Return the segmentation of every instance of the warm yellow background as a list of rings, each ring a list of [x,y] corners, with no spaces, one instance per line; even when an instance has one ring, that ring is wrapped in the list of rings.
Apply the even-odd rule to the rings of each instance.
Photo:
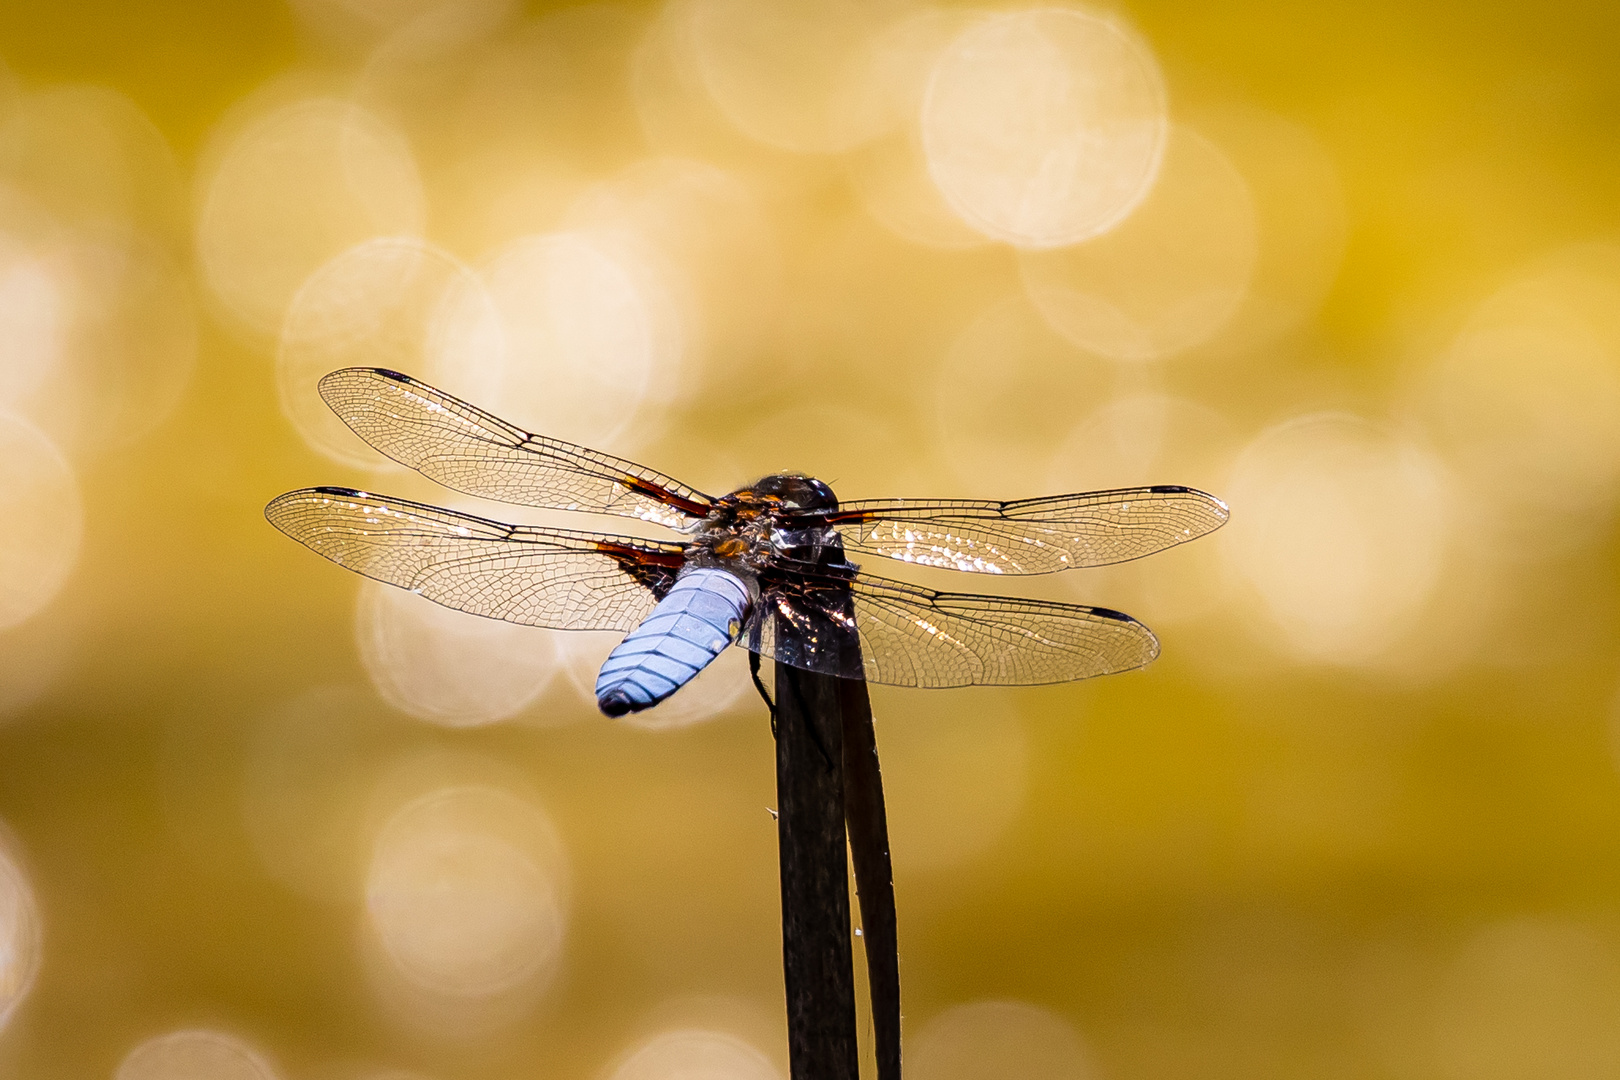
[[[1063,474],[1097,487],[1140,430],[1078,427],[1116,394],[1171,395],[1168,444],[1147,480],[1204,485],[1234,502],[1228,532],[1126,569],[977,587],[1120,606],[1160,629],[1165,654],[1148,671],[1048,689],[875,693],[894,839],[907,1038],[920,1080],[971,1076],[937,1019],[967,1003],[1013,1000],[1036,1008],[1070,1077],[1576,1078],[1620,1075],[1620,795],[1613,525],[1620,438],[1620,273],[1611,242],[1620,223],[1620,14],[1606,4],[1273,4],[1227,1],[1123,7],[1162,69],[1172,117],[1222,139],[1223,117],[1280,118],[1311,148],[1316,187],[1246,176],[1262,228],[1320,230],[1304,239],[1261,233],[1273,285],[1319,273],[1326,293],[1274,333],[1116,365],[1083,351],[974,322],[1022,289],[1012,248],[932,249],[891,235],[862,208],[851,152],[793,155],[717,126],[676,149],[720,166],[758,196],[778,264],[777,307],[751,322],[753,266],[731,266],[704,298],[712,324],[742,331],[685,359],[688,393],[630,455],[713,492],[787,465],[829,477],[843,496],[1041,494]],[[712,1030],[755,1046],[784,1075],[770,733],[762,706],[743,694],[711,722],[657,732],[608,722],[561,676],[513,720],[459,729],[412,718],[375,692],[355,641],[357,581],[279,536],[260,516],[270,496],[309,483],[349,483],[433,498],[430,486],[341,465],[306,448],[278,405],[274,342],[233,321],[199,268],[195,229],[229,109],[289,72],[297,93],[345,94],[360,84],[371,42],[277,3],[8,3],[0,7],[0,55],[21,87],[6,107],[83,82],[126,94],[166,139],[176,165],[139,174],[145,195],[114,208],[178,266],[201,338],[171,415],[119,446],[58,432],[47,404],[28,415],[60,444],[83,495],[83,546],[60,594],[0,638],[0,815],[41,924],[38,973],[0,1033],[0,1075],[110,1078],[139,1042],[184,1027],[224,1032],[257,1049],[279,1077],[606,1078],[634,1047],[668,1029]],[[623,75],[656,10],[629,5],[555,34],[556,75],[506,115],[498,94],[461,113],[468,74],[515,41],[548,41],[550,5],[531,5],[453,54],[432,54],[379,92],[421,161],[429,237],[475,267],[503,242],[556,228],[580,193],[669,148]],[[368,929],[363,886],[382,820],[407,800],[446,784],[498,789],[541,809],[555,827],[568,880],[560,957],[519,1000],[449,1005],[404,1001]],[[26,188],[65,229],[105,211],[68,138],[22,153],[0,136],[0,180]],[[1354,474],[1265,441],[1274,424],[1343,411]],[[1329,510],[1376,521],[1350,554],[1308,550],[1316,504],[1288,493],[1327,478]],[[139,366],[72,387],[110,407],[146,408]],[[1377,599],[1348,631],[1320,621],[1338,582]],[[3,542],[7,582],[31,572]],[[1003,1076],[1035,1077],[1013,1046]],[[1384,492],[1416,460],[1416,489]],[[1240,533],[1246,510],[1278,532]],[[1062,1057],[1068,1029],[1089,1065]]]

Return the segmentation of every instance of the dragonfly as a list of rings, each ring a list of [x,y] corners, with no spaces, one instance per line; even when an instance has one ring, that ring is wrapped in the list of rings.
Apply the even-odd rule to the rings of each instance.
[[[609,717],[645,710],[667,699],[734,643],[766,658],[815,673],[905,687],[1021,686],[1065,682],[1140,668],[1158,656],[1160,642],[1143,623],[1109,608],[1043,600],[940,591],[870,574],[849,559],[852,554],[983,575],[1032,575],[1129,561],[1196,539],[1227,522],[1225,503],[1193,487],[1158,485],[1007,501],[882,499],[840,502],[825,482],[797,473],[775,473],[725,495],[711,496],[631,461],[523,430],[449,394],[393,370],[358,367],[331,372],[317,386],[326,404],[372,448],[450,489],[481,498],[545,509],[620,516],[664,526],[682,538],[669,541],[515,524],[352,488],[323,486],[290,491],[269,502],[265,514],[273,526],[336,564],[461,611],[529,626],[624,633],[603,665],[595,688],[598,707]]]

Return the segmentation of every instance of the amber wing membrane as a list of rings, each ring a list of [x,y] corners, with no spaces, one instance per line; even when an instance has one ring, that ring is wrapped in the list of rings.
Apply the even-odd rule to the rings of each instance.
[[[330,560],[363,575],[416,592],[449,608],[520,624],[561,629],[630,631],[642,621],[673,583],[684,558],[684,546],[591,533],[510,525],[440,508],[344,488],[321,487],[293,491],[276,498],[266,508],[266,516],[278,529]]]
[[[1047,601],[940,592],[862,574],[847,582],[813,575],[787,576],[766,586],[741,642],[751,650],[799,667],[876,683],[911,687],[1016,686],[1066,682],[1134,669],[1150,663],[1158,654],[1158,640],[1148,628],[1125,614],[1107,609]]]
[[[450,488],[481,497],[536,507],[606,513],[643,519],[678,528],[708,514],[711,498],[642,465],[558,440],[533,435],[433,387],[387,369],[351,368],[333,372],[322,378],[318,388],[327,405],[366,442],[385,455]]]
[[[827,518],[842,536],[845,549],[918,564],[972,572],[1008,574],[1041,574],[1074,567],[1098,566],[1132,560],[1200,537],[1220,527],[1228,518],[1228,507],[1213,495],[1183,486],[1155,486],[1054,496],[1006,502],[963,500],[871,500],[846,503]]]

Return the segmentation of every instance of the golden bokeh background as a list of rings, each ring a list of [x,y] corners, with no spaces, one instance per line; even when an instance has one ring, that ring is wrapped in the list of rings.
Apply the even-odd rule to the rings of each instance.
[[[1620,15],[1613,5],[1168,3],[975,7],[906,0],[700,0],[566,6],[499,0],[75,1],[0,7],[0,1075],[43,1080],[780,1080],[785,1074],[770,730],[736,649],[669,703],[627,724],[597,714],[589,685],[612,640],[486,623],[353,578],[277,535],[260,511],[281,490],[333,482],[541,521],[446,494],[375,456],[319,407],[313,380],[348,363],[399,367],[535,430],[640,460],[715,493],[784,467],[819,474],[845,496],[1006,497],[1152,482],[1203,486],[1231,502],[1232,524],[1211,538],[1133,565],[1016,582],[871,566],[894,577],[1118,606],[1159,631],[1164,656],[1145,672],[1047,689],[874,692],[894,843],[909,1074],[917,1080],[1334,1077],[1547,1080],[1620,1076],[1620,734],[1615,515],[1620,490]]]

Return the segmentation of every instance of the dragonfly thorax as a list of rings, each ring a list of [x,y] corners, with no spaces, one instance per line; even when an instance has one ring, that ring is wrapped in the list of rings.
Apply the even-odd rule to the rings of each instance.
[[[758,481],[751,489],[754,494],[763,498],[776,500],[781,505],[792,510],[823,510],[830,511],[838,509],[838,501],[829,485],[818,479],[801,474],[782,473],[767,476]]]
[[[748,579],[783,558],[817,564],[837,534],[815,512],[837,509],[837,500],[830,487],[820,480],[796,474],[774,474],[716,500],[710,513],[696,528],[687,559],[687,566],[720,567]]]

